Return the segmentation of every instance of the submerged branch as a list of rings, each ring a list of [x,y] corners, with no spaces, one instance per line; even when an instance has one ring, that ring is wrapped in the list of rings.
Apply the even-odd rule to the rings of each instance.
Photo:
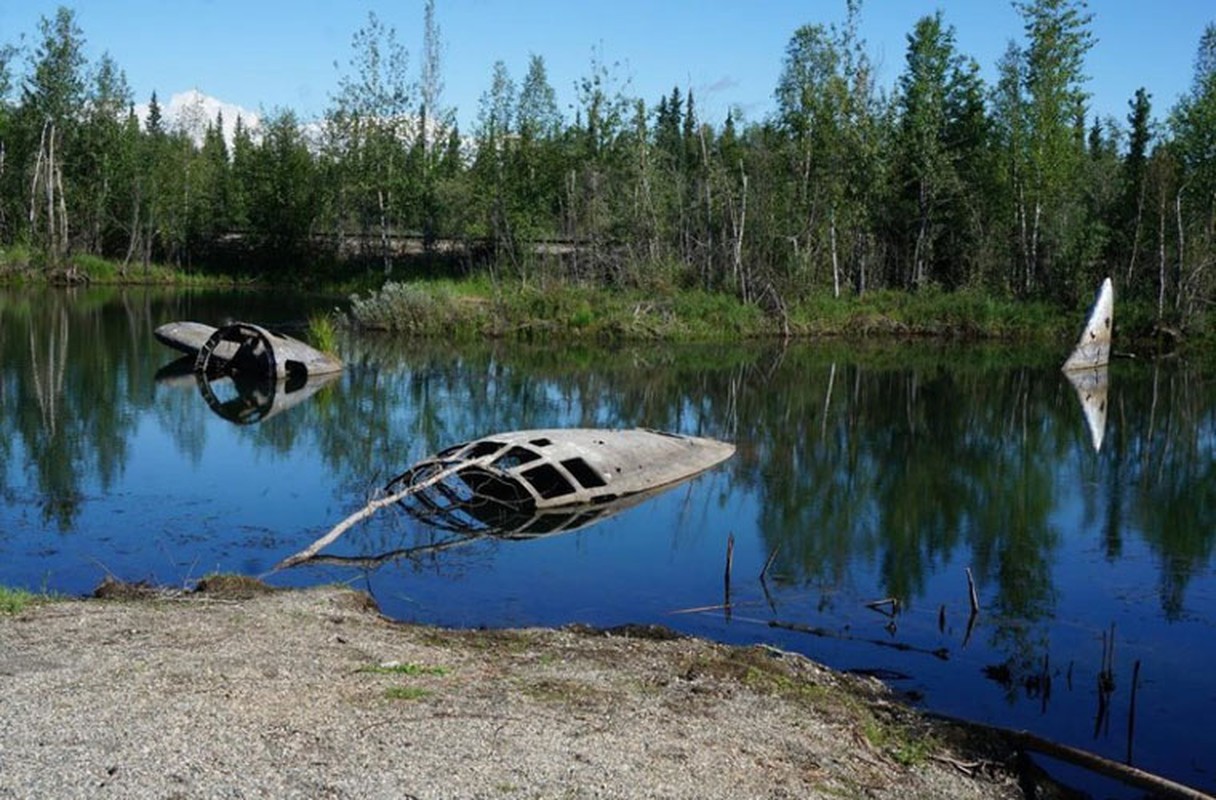
[[[1136,767],[1109,759],[1092,752],[1050,740],[1025,730],[1014,729],[962,719],[939,713],[927,712],[928,716],[976,731],[985,736],[1002,739],[1015,749],[1040,753],[1107,777],[1115,779],[1127,785],[1150,791],[1154,797],[1169,798],[1173,800],[1213,800],[1212,795]]]
[[[395,504],[412,495],[429,488],[452,476],[459,470],[489,459],[477,459],[469,461],[461,461],[450,467],[440,470],[422,481],[407,484],[405,488],[391,494],[372,499],[362,508],[345,518],[306,548],[278,562],[271,571],[277,571],[294,566],[309,560],[359,522],[369,517],[382,508]]]

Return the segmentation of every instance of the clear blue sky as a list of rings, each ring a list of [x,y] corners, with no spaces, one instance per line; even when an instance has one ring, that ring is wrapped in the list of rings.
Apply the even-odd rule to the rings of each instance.
[[[842,0],[435,0],[443,51],[444,104],[457,108],[463,130],[471,127],[495,60],[503,60],[517,84],[524,78],[530,53],[543,56],[564,113],[575,99],[574,82],[589,73],[594,48],[628,81],[627,92],[652,104],[675,85],[693,89],[700,118],[720,124],[729,108],[740,107],[752,122],[769,113],[786,43],[799,24],[842,22],[846,8]],[[423,0],[395,0],[378,4],[306,0],[78,0],[70,4],[85,35],[90,62],[107,50],[125,72],[138,102],[145,102],[154,89],[163,103],[173,94],[192,89],[253,111],[287,107],[306,119],[322,113],[350,61],[352,36],[372,11],[397,30],[398,40],[408,48],[416,77],[422,37]],[[1091,0],[1096,43],[1087,60],[1092,111],[1126,120],[1127,102],[1140,85],[1152,93],[1154,117],[1162,120],[1191,81],[1197,44],[1205,25],[1216,20],[1216,3],[1201,0]],[[939,8],[956,30],[958,50],[977,59],[987,80],[1010,40],[1023,41],[1022,22],[1009,0],[865,0],[862,7],[862,33],[879,68],[880,84],[890,87],[903,68],[907,36],[917,19]],[[37,38],[37,21],[65,3],[43,0],[0,0],[0,43],[29,44]]]

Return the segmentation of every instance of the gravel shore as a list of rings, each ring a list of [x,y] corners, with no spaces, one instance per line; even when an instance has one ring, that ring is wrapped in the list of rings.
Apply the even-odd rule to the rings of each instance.
[[[394,623],[380,616],[367,596],[342,588],[271,592],[237,582],[183,595],[123,600],[69,600],[40,604],[0,620],[0,797],[315,798],[1014,798],[1022,795],[997,756],[977,752],[960,734],[899,706],[875,681],[836,674],[802,657],[761,648],[728,647],[652,629],[457,631]]]

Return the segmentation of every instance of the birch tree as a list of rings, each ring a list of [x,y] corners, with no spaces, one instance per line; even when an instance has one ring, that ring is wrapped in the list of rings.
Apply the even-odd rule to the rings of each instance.
[[[434,247],[439,219],[437,191],[437,169],[443,154],[442,147],[455,124],[453,112],[441,106],[441,98],[444,85],[442,77],[442,43],[440,30],[436,16],[434,0],[426,0],[424,8],[423,40],[419,89],[421,103],[414,148],[417,156],[410,161],[415,167],[415,179],[420,195],[419,214],[425,248],[429,251]]]
[[[795,270],[806,270],[813,281],[822,240],[828,239],[833,294],[839,297],[841,285],[838,236],[845,172],[844,128],[848,89],[841,70],[841,54],[828,29],[821,25],[806,25],[797,29],[787,46],[784,64],[776,92],[778,121],[789,143],[798,219],[792,233]]]
[[[80,111],[85,105],[85,72],[84,39],[71,10],[60,6],[53,19],[42,18],[39,23],[40,40],[30,57],[30,68],[22,88],[21,116],[26,153],[33,167],[28,193],[28,224],[35,241],[46,253],[48,269],[57,269],[69,248],[69,202],[67,195],[72,183],[65,183],[64,176],[73,174],[72,151],[80,121]]]
[[[1208,25],[1200,39],[1191,89],[1178,104],[1171,116],[1170,126],[1174,137],[1174,148],[1182,175],[1173,200],[1172,228],[1175,235],[1176,262],[1174,267],[1176,294],[1173,303],[1185,319],[1197,305],[1199,300],[1216,288],[1216,276],[1212,273],[1216,264],[1216,23]]]
[[[916,288],[937,277],[929,265],[934,262],[935,242],[941,230],[941,207],[947,194],[955,190],[956,180],[950,158],[947,137],[949,77],[955,61],[953,30],[943,26],[941,12],[921,18],[908,38],[906,69],[899,79],[899,97],[897,102],[900,114],[898,191],[904,202],[908,218],[914,221],[914,232],[908,258],[906,286]]]
[[[11,64],[18,51],[14,46],[0,43],[0,242],[11,240],[15,233],[13,220],[19,216],[20,202],[14,203],[12,198],[20,196],[20,192],[12,191],[9,182],[12,171],[9,167],[9,152],[12,145],[13,129],[13,108],[11,102],[12,79]]]
[[[1023,17],[1028,41],[1024,53],[1024,86],[1027,114],[1025,164],[1025,194],[1018,198],[1026,232],[1022,241],[1025,270],[1021,289],[1027,292],[1049,289],[1062,293],[1071,277],[1059,261],[1069,250],[1069,237],[1078,233],[1088,222],[1079,215],[1078,190],[1084,155],[1083,141],[1076,135],[1075,121],[1084,114],[1088,95],[1084,90],[1084,58],[1093,43],[1085,0],[1034,0],[1015,5]]]
[[[882,128],[874,93],[874,71],[858,33],[860,0],[849,0],[847,20],[842,28],[809,25],[798,28],[788,45],[776,93],[778,121],[790,140],[791,166],[797,182],[798,213],[803,217],[794,227],[795,263],[813,271],[821,260],[825,238],[833,295],[839,297],[843,285],[851,275],[855,291],[864,292],[874,253],[874,211],[886,167],[880,140]]]
[[[480,223],[491,248],[495,264],[514,258],[515,249],[510,208],[511,203],[508,167],[514,134],[514,122],[516,107],[516,89],[505,64],[501,60],[494,63],[491,86],[481,97],[476,134],[477,153],[473,166],[474,194],[480,210]]]
[[[385,276],[391,275],[393,264],[392,235],[402,216],[406,200],[404,196],[406,139],[410,132],[408,114],[415,106],[408,76],[408,51],[398,42],[395,29],[386,25],[373,13],[369,13],[367,23],[353,35],[350,71],[340,78],[338,92],[325,119],[343,167],[342,176],[349,188],[349,197],[359,230],[366,235],[375,229],[379,235],[379,254]]]

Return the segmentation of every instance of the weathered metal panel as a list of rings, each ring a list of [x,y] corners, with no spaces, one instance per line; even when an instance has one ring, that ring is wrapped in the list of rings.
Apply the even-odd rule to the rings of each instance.
[[[1113,284],[1108,276],[1101,285],[1083,331],[1075,348],[1063,366],[1063,370],[1092,369],[1109,363],[1113,324]]]
[[[184,321],[167,323],[154,330],[154,336],[165,345],[196,357],[196,370],[217,369],[221,371],[226,364],[248,369],[254,369],[280,379],[290,376],[330,374],[342,370],[343,364],[337,357],[321,352],[302,342],[252,323],[238,322],[218,328],[197,322]]]
[[[642,429],[622,430],[570,428],[525,430],[496,434],[454,446],[418,463],[392,483],[406,484],[426,479],[430,475],[467,464],[455,474],[474,491],[505,505],[526,505],[537,510],[600,503],[664,487],[687,479],[728,459],[735,451],[735,445],[711,439]]]

